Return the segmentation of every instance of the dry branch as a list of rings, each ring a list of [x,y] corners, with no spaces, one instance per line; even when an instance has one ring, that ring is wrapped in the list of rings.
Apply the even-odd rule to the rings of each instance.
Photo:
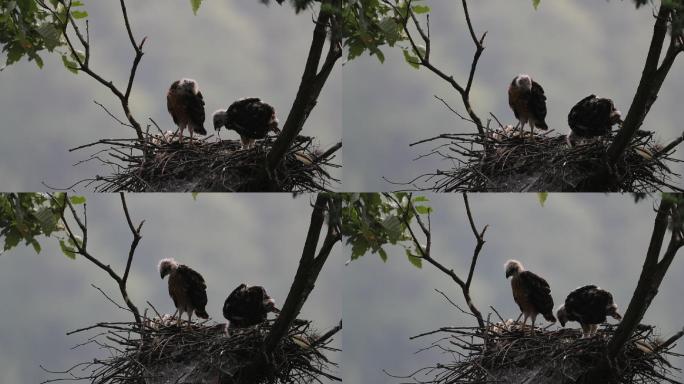
[[[448,268],[438,261],[432,256],[431,249],[432,241],[430,219],[429,212],[427,215],[427,225],[413,204],[412,198],[410,195],[405,206],[389,193],[383,195],[398,207],[400,212],[399,217],[407,229],[413,243],[419,254],[415,256],[429,263],[448,276],[460,287],[471,314],[475,317],[480,327],[484,328],[485,323],[481,313],[474,303],[470,295],[470,286],[475,268],[481,249],[485,242],[484,235],[488,227],[487,225],[478,233],[474,223],[467,195],[463,194],[466,211],[470,225],[477,242],[469,268],[467,279],[463,279],[456,274],[453,269]],[[408,219],[412,214],[415,218],[422,233],[425,238],[424,247],[416,232],[412,227]]]
[[[74,252],[92,263],[107,273],[116,282],[124,301],[134,317],[136,324],[142,325],[141,316],[137,307],[130,298],[127,291],[127,283],[131,266],[135,252],[139,242],[142,237],[140,233],[144,220],[136,227],[134,226],[128,210],[124,194],[120,193],[121,202],[126,221],[133,236],[127,258],[124,274],[119,274],[109,265],[104,263],[90,252],[87,247],[88,241],[88,231],[87,222],[86,205],[83,206],[83,221],[66,194],[62,195],[63,197],[59,203],[64,207],[68,207],[71,214],[69,218],[77,224],[80,234],[75,231],[69,223],[66,213],[66,209],[62,209],[60,216],[61,220],[71,244],[74,248]],[[58,199],[54,195],[51,199]]]
[[[627,150],[632,139],[642,125],[662,86],[677,55],[684,50],[684,46],[678,46],[675,35],[671,37],[668,48],[660,66],[659,65],[661,53],[667,33],[668,25],[672,19],[672,8],[662,2],[656,18],[654,29],[644,69],[638,87],[623,124],[622,128],[611,145],[608,149],[607,156],[611,164],[617,164],[623,154]]]
[[[297,271],[287,297],[284,303],[278,319],[274,325],[273,329],[264,342],[264,351],[270,354],[281,340],[300,312],[309,295],[313,290],[319,274],[327,260],[335,244],[341,240],[341,235],[334,223],[338,222],[339,208],[341,202],[338,198],[325,193],[319,193],[316,198],[311,217],[308,231]],[[326,217],[328,217],[328,227],[322,244],[317,254],[318,245]]]
[[[309,115],[315,106],[318,98],[324,86],[336,63],[342,55],[340,27],[340,16],[337,12],[341,12],[342,6],[342,0],[322,0],[318,17],[316,21],[311,45],[298,91],[281,133],[273,144],[272,148],[267,157],[267,175],[275,173],[279,165],[286,160],[286,155],[301,131]],[[323,63],[319,69],[319,64],[323,56],[324,45],[328,36],[330,35],[329,48]]]

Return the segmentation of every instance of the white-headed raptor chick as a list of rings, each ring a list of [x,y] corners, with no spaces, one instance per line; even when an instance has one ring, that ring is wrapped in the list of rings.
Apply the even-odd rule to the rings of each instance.
[[[534,332],[534,326],[537,315],[541,313],[546,320],[553,323],[556,319],[553,314],[553,309],[554,305],[550,287],[546,280],[530,271],[526,271],[521,263],[516,260],[508,260],[505,265],[505,270],[506,278],[512,277],[511,282],[513,297],[523,314],[524,319],[522,327],[524,329],[527,319],[531,317],[532,325],[532,332]]]
[[[184,78],[173,82],[167,93],[167,108],[179,130],[179,142],[182,142],[183,134],[184,129],[187,127],[190,132],[191,141],[194,133],[204,135],[208,134],[204,127],[205,116],[204,103],[203,97],[195,80]]]
[[[515,117],[519,120],[522,132],[526,123],[530,125],[532,135],[535,127],[544,130],[548,129],[545,119],[547,114],[546,101],[546,97],[544,93],[544,89],[527,74],[520,74],[513,79],[508,89],[509,104],[514,113]]]
[[[169,274],[168,285],[168,290],[171,297],[178,312],[178,317],[177,324],[180,324],[183,312],[188,314],[188,322],[191,323],[191,319],[194,312],[199,317],[205,319],[209,317],[205,309],[208,301],[206,291],[206,285],[202,276],[197,272],[185,265],[177,263],[173,258],[167,258],[160,261],[158,267],[162,279]]]

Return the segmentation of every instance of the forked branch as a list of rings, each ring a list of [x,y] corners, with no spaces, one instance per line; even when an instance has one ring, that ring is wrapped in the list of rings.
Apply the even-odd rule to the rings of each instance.
[[[405,12],[398,7],[397,3],[390,0],[383,0],[383,3],[393,8],[396,15],[401,16],[403,20],[403,28],[410,44],[414,55],[418,58],[418,62],[412,63],[421,66],[429,70],[452,86],[461,96],[465,108],[473,123],[475,124],[479,134],[485,136],[485,127],[482,121],[473,109],[470,100],[470,94],[480,56],[484,50],[484,40],[488,32],[485,31],[478,40],[471,20],[466,0],[462,0],[462,5],[469,32],[476,49],[473,58],[467,81],[465,87],[456,81],[453,76],[448,75],[431,62],[430,56],[431,52],[431,41],[429,21],[429,15],[427,19],[427,30],[424,29],[411,7],[411,1],[408,1],[407,7]],[[409,20],[417,32],[420,39],[425,48],[424,50],[419,46],[418,39],[413,33],[409,25]]]
[[[87,248],[88,233],[86,205],[83,206],[83,220],[79,215],[75,207],[71,202],[66,194],[62,195],[63,199],[59,203],[63,206],[68,207],[70,216],[68,217],[65,208],[61,213],[61,219],[70,242],[73,246],[76,254],[80,255],[110,275],[118,285],[122,298],[133,315],[137,324],[142,325],[141,317],[138,309],[129,297],[127,290],[127,283],[131,266],[136,249],[141,238],[141,230],[144,220],[140,222],[137,226],[134,225],[127,206],[124,194],[120,193],[121,202],[126,221],[133,236],[128,255],[123,275],[117,273],[111,266],[104,263],[90,252]],[[71,220],[76,223],[79,232],[69,224]],[[58,199],[53,194],[52,199]]]
[[[325,84],[337,61],[342,55],[340,15],[342,7],[342,0],[322,0],[319,14],[316,20],[311,45],[298,91],[283,128],[266,159],[268,171],[271,175],[283,159],[288,149],[302,129],[309,115],[315,106],[318,98]],[[329,49],[322,65],[320,64],[328,35],[330,35]]]
[[[630,141],[642,125],[650,109],[656,100],[659,92],[678,54],[684,51],[684,45],[682,41],[682,36],[672,35],[669,41],[669,45],[661,64],[659,65],[662,50],[667,36],[668,24],[672,19],[674,10],[663,1],[656,17],[653,34],[642,75],[631,105],[620,131],[608,149],[607,157],[610,164],[614,165],[626,150]]]
[[[271,331],[264,342],[264,350],[268,356],[272,353],[280,341],[286,334],[292,323],[296,319],[313,288],[320,272],[335,244],[342,239],[339,229],[335,223],[339,223],[339,214],[341,201],[333,195],[325,193],[319,193],[316,198],[311,217],[308,231],[298,269],[280,314],[275,322]],[[328,228],[322,244],[317,254],[318,245],[323,226],[328,216]]]
[[[87,20],[85,33],[70,13],[72,5],[72,0],[57,0],[57,3],[65,8],[67,16],[62,27],[62,35],[66,42],[67,48],[71,57],[77,65],[69,69],[85,73],[107,88],[116,96],[120,103],[127,119],[135,131],[138,139],[143,142],[143,130],[140,124],[131,113],[129,101],[138,66],[144,54],[142,50],[146,37],[138,43],[132,31],[125,0],[120,0],[120,6],[126,31],[135,54],[133,59],[125,89],[118,88],[111,80],[107,80],[90,66],[91,50],[89,35],[89,24]],[[43,0],[38,0],[39,6],[50,12],[58,18],[58,11]],[[74,34],[75,38],[70,37],[70,30]]]
[[[485,329],[485,323],[482,314],[475,305],[470,294],[470,288],[475,269],[482,247],[485,244],[484,235],[488,227],[486,224],[479,233],[474,223],[468,199],[467,194],[463,193],[465,207],[470,226],[477,241],[470,264],[468,274],[465,280],[458,276],[453,269],[448,268],[432,257],[431,250],[432,239],[431,234],[430,214],[427,214],[427,224],[415,207],[410,194],[405,207],[393,194],[385,193],[384,196],[396,204],[400,212],[399,218],[406,227],[413,243],[419,254],[417,257],[429,263],[450,277],[461,289],[465,300],[471,313],[477,320],[478,324],[481,329]],[[415,219],[425,239],[425,246],[421,245],[421,241],[408,219],[412,214]]]
[[[681,220],[678,216],[679,207],[683,195],[664,195],[658,208],[651,239],[639,280],[628,307],[614,337],[610,341],[608,345],[608,358],[612,361],[617,356],[624,345],[634,332],[658,292],[659,287],[670,265],[679,249],[684,245],[684,233]],[[661,250],[669,225],[672,233],[666,250],[661,259]]]

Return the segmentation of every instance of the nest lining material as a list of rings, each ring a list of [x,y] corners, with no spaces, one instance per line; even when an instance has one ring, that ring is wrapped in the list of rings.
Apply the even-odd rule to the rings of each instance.
[[[224,140],[216,141],[210,137],[191,141],[186,137],[182,143],[167,134],[161,135],[146,134],[144,141],[136,139],[120,139],[102,140],[73,150],[98,145],[107,146],[83,162],[95,160],[111,167],[112,174],[82,181],[87,186],[94,185],[97,192],[214,192],[233,191],[237,192],[256,191],[305,192],[318,191],[328,191],[330,186],[340,182],[327,172],[326,168],[340,168],[333,161],[335,152],[339,145],[323,153],[316,148],[312,137],[298,136],[287,152],[281,164],[271,176],[267,186],[263,182],[264,178],[262,173],[267,155],[277,138],[270,136],[257,142],[254,148],[244,150],[239,140]]]
[[[308,321],[296,320],[271,356],[266,357],[262,350],[263,343],[275,321],[271,320],[254,327],[233,330],[226,334],[225,324],[194,323],[190,328],[185,321],[179,329],[174,319],[148,319],[141,330],[135,322],[121,323],[102,323],[86,329],[95,329],[101,333],[89,338],[89,343],[93,343],[110,352],[109,357],[80,364],[68,371],[62,373],[73,378],[75,368],[81,371],[91,371],[90,375],[78,379],[86,379],[95,384],[143,383],[148,384],[187,383],[238,384],[285,383],[303,384],[320,381],[322,377],[337,379],[331,372],[336,365],[325,357],[322,352],[338,350],[329,346],[331,339],[323,339],[311,329]]]
[[[472,383],[519,383],[558,384],[573,383],[590,384],[583,375],[603,361],[608,340],[614,335],[616,326],[608,325],[599,330],[596,337],[582,339],[580,330],[564,328],[552,331],[537,328],[533,335],[527,327],[524,334],[520,329],[520,322],[509,321],[505,323],[490,324],[483,335],[479,327],[449,327],[417,336],[439,335],[439,339],[423,350],[438,349],[455,358],[455,361],[423,368],[410,377],[418,383],[443,384]],[[653,333],[653,327],[641,325],[627,343],[617,360],[618,379],[614,383],[654,384],[673,380],[672,371],[679,371],[665,359],[669,356],[682,357],[671,350],[674,345],[659,349],[661,342]]]
[[[434,138],[421,141],[412,145],[436,140],[448,142],[439,146],[423,157],[435,155],[449,161],[455,166],[451,169],[441,170],[420,176],[416,181],[427,182],[429,186],[421,189],[443,192],[464,191],[482,192],[487,191],[493,192],[514,191],[520,192],[537,191],[579,192],[584,191],[639,192],[680,189],[671,185],[673,178],[680,176],[671,171],[666,164],[682,161],[671,157],[671,153],[661,153],[662,146],[657,143],[652,132],[643,132],[633,137],[627,149],[611,173],[616,177],[602,176],[596,172],[607,169],[605,154],[616,132],[604,138],[584,139],[574,146],[568,146],[565,135],[549,136],[550,132],[532,137],[527,133],[521,137],[518,130],[496,130],[483,137],[478,134],[444,134]]]

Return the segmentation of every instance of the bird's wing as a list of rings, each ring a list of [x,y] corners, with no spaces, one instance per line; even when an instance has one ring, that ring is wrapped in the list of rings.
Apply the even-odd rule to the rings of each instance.
[[[201,91],[196,94],[188,93],[184,96],[184,102],[187,108],[188,114],[191,121],[197,126],[202,126],[205,120],[205,114],[204,105],[205,105]]]
[[[243,295],[243,291],[245,290],[246,286],[245,284],[241,284],[231,292],[224,302],[223,311],[224,318],[229,319],[235,315],[236,304],[239,299],[239,297]]]
[[[206,305],[208,301],[206,293],[206,285],[202,276],[194,270],[184,265],[179,265],[177,271],[183,278],[187,294],[192,304],[195,308],[203,309]]]
[[[170,89],[167,93],[167,109],[169,113],[170,113],[175,124],[179,124],[179,119],[178,115],[179,109],[179,102],[177,93]]]
[[[553,299],[550,293],[551,291],[550,287],[547,281],[541,277],[529,271],[524,271],[518,274],[527,290],[528,299],[533,306],[541,313],[546,313],[552,311],[554,306]]]
[[[541,85],[533,81],[531,91],[529,103],[530,113],[538,120],[543,121],[547,114],[546,101],[546,97],[543,89]]]

